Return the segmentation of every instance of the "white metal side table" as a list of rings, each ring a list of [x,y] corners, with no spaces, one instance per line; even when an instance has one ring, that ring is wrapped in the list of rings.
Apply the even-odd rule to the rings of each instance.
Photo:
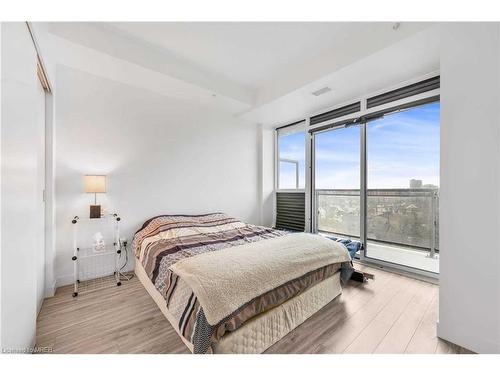
[[[121,285],[119,262],[121,257],[122,249],[120,238],[120,217],[117,213],[104,215],[99,218],[81,218],[76,216],[72,219],[73,229],[73,250],[74,286],[73,297],[86,292],[94,291],[109,287]],[[96,231],[102,234],[104,243],[101,249],[97,251],[92,244],[90,240],[92,238],[91,233],[96,233]]]

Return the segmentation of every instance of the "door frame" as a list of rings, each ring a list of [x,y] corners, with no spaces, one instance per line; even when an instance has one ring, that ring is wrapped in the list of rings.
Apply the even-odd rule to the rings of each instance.
[[[55,252],[55,223],[54,202],[55,198],[54,163],[53,159],[54,155],[54,99],[51,81],[37,38],[35,29],[31,22],[27,21],[25,23],[31,38],[36,53],[37,61],[37,77],[44,91],[44,114],[43,149],[44,183],[42,196],[43,200],[44,234],[43,242],[44,264],[44,298],[51,297],[55,294],[55,285],[56,285],[54,272]]]

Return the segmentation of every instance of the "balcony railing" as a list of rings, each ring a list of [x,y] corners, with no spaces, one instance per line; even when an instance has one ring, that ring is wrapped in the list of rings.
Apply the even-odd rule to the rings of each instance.
[[[433,256],[438,249],[439,238],[438,227],[438,189],[428,188],[418,188],[414,189],[367,189],[367,239],[373,241],[427,251]],[[360,237],[360,191],[353,189],[340,189],[336,190],[318,189],[315,196],[318,216],[316,223],[318,231],[331,233],[356,238]]]

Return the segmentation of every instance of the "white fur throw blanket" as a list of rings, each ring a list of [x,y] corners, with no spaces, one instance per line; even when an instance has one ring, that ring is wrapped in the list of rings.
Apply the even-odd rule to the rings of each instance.
[[[173,265],[169,268],[188,284],[198,299],[209,324],[214,325],[252,299],[306,274],[332,264],[351,261],[350,257],[345,246],[333,241],[314,234],[298,233],[205,253],[183,259]]]

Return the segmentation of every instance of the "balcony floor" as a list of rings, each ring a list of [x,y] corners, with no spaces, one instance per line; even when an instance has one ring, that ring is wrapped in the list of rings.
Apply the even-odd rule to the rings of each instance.
[[[367,248],[365,255],[366,257],[398,264],[415,268],[435,273],[439,273],[439,254],[434,258],[428,257],[429,252],[393,245],[370,241],[368,241]]]

